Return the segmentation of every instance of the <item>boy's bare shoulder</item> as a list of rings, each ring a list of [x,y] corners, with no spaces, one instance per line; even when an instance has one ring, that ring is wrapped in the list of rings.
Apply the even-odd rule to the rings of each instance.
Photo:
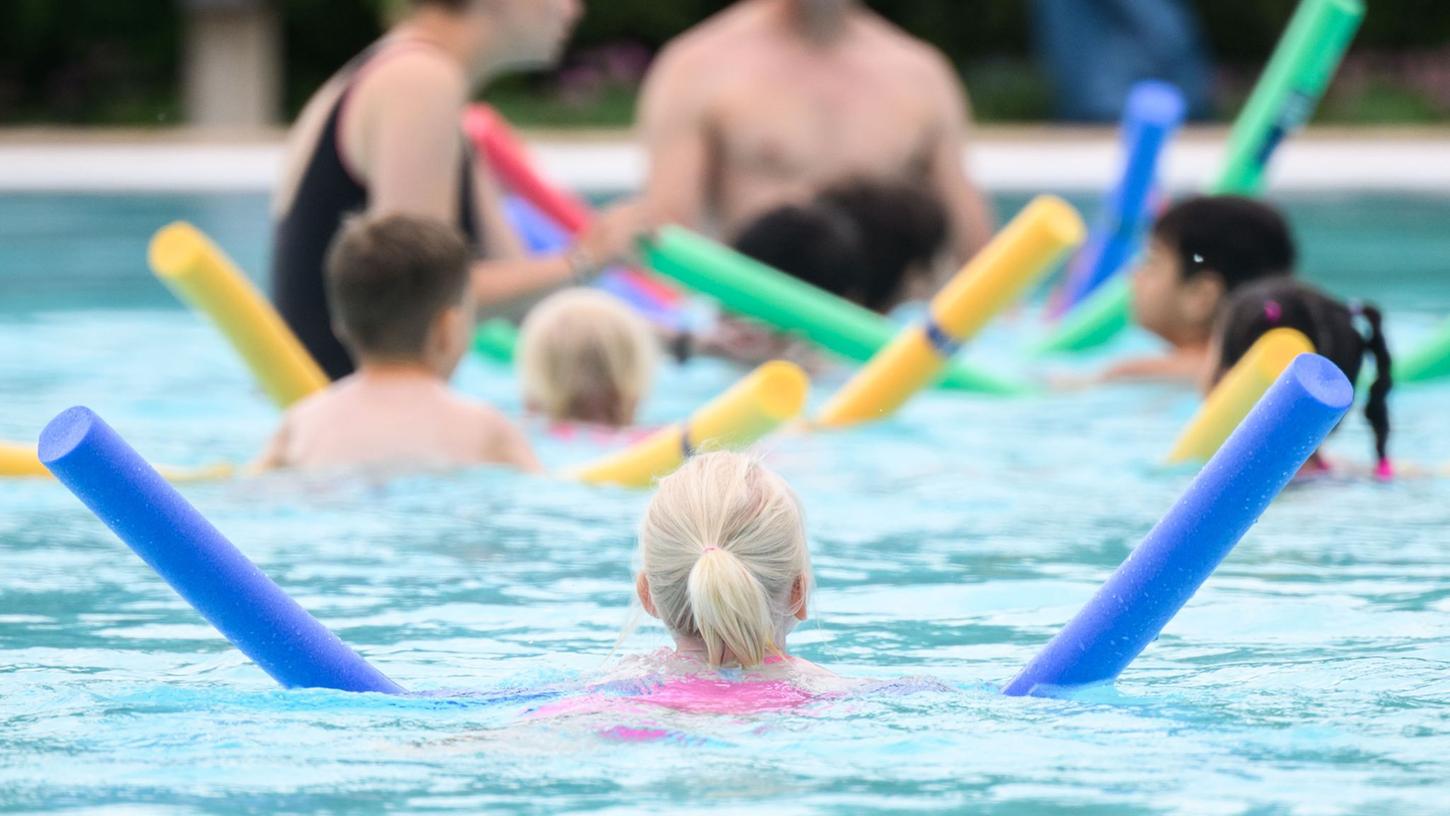
[[[483,401],[455,393],[450,396],[450,411],[453,420],[465,428],[471,437],[486,447],[498,438],[499,434],[513,431],[514,423],[503,411]]]

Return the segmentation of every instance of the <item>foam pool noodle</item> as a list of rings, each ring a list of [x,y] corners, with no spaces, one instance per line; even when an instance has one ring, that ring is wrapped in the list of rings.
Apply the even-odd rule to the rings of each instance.
[[[1185,116],[1186,101],[1176,86],[1156,79],[1135,83],[1129,94],[1121,127],[1125,158],[1122,173],[1108,197],[1086,243],[1069,266],[1068,276],[1055,317],[1069,312],[1108,280],[1119,273],[1136,253],[1148,224],[1150,204],[1162,153]]]
[[[1363,0],[1302,0],[1230,133],[1226,158],[1211,192],[1223,194],[1257,195],[1263,188],[1266,167],[1280,143],[1308,121],[1328,85],[1364,16]],[[1038,354],[1085,351],[1108,342],[1130,324],[1128,282],[1123,280],[1103,285],[1074,312],[1085,312],[1079,321],[1067,320],[1037,348]]]
[[[241,553],[106,423],[86,407],[74,407],[55,417],[40,435],[39,456],[44,465],[112,531],[236,647],[286,688],[324,688],[358,692],[402,693],[403,689],[379,672],[307,612]]]
[[[563,229],[568,236],[576,237],[583,233],[594,217],[585,201],[549,183],[535,170],[523,144],[503,117],[486,104],[470,105],[464,116],[464,129],[475,148],[507,187],[530,204],[539,213]],[[680,293],[636,270],[622,270],[619,274],[627,276],[636,287],[658,307],[676,306],[681,299]]]
[[[1394,362],[1393,375],[1395,381],[1404,383],[1428,381],[1450,376],[1450,320],[1444,320],[1427,341],[1414,350]]]
[[[0,475],[9,478],[42,478],[50,476],[49,472],[41,463],[34,446],[10,442],[0,442]]]
[[[1006,695],[1045,695],[1115,680],[1182,608],[1316,450],[1353,403],[1354,389],[1335,363],[1315,354],[1303,354],[1295,359],[1193,481],[1183,495],[1086,604],[1004,689]]]
[[[181,300],[210,319],[246,363],[258,383],[279,407],[286,407],[326,387],[330,381],[273,307],[227,256],[193,225],[178,221],[158,231],[151,241],[148,257],[152,270]]]
[[[42,463],[35,445],[0,441],[0,478],[51,478],[52,474]],[[157,466],[157,470],[168,482],[177,483],[202,482],[229,478],[235,474],[235,469],[231,464],[219,463],[198,467]]]
[[[1266,332],[1224,376],[1213,389],[1177,439],[1166,460],[1170,464],[1207,460],[1216,452],[1268,389],[1299,354],[1314,352],[1313,344],[1300,331],[1290,328],[1277,328]]]
[[[821,427],[841,427],[883,418],[893,413],[915,393],[935,381],[955,351],[1052,268],[1065,254],[1082,242],[1087,231],[1077,211],[1055,195],[1036,197],[932,299],[926,320],[899,333],[893,341],[879,352],[823,407],[815,422]]]
[[[800,367],[787,361],[772,361],[761,366],[726,392],[695,412],[687,421],[661,429],[635,445],[605,457],[598,462],[570,470],[569,475],[586,482],[645,488],[680,467],[693,452],[744,448],[798,416],[804,407],[809,387],[808,377]]]
[[[507,320],[499,318],[486,321],[478,327],[474,334],[472,346],[475,352],[493,361],[507,364],[514,360],[519,340],[519,329]]]
[[[566,250],[572,242],[571,235],[561,226],[525,199],[515,194],[504,195],[503,206],[506,217],[528,252],[532,255],[544,255]]]
[[[748,257],[703,236],[677,226],[665,226],[641,245],[649,267],[716,301],[728,311],[749,317],[780,331],[799,335],[821,348],[850,360],[865,362],[890,343],[900,329],[887,318]],[[1018,394],[1027,390],[1024,385],[991,375],[960,363],[951,364],[942,380],[943,387],[1000,395]]]

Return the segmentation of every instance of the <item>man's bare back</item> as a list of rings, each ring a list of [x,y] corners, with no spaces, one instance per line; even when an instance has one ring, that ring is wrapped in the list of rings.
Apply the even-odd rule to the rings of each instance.
[[[767,209],[786,203],[803,203],[822,188],[849,178],[885,179],[931,187],[950,213],[955,254],[964,259],[984,243],[992,229],[990,211],[961,166],[967,115],[963,92],[949,64],[928,45],[915,40],[851,0],[815,1],[816,12],[805,12],[806,0],[745,0],[684,35],[667,48],[647,80],[641,120],[652,161],[645,199],[656,217],[709,227],[727,235]]]

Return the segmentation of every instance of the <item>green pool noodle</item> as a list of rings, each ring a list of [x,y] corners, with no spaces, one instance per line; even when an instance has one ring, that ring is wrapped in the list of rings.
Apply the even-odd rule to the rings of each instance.
[[[1217,194],[1257,195],[1262,191],[1267,164],[1281,141],[1307,123],[1338,67],[1363,18],[1363,0],[1302,0],[1230,133],[1225,161],[1217,181],[1210,189]],[[1119,291],[1103,291],[1071,312],[1054,333],[1037,348],[1042,354],[1089,350],[1106,343],[1129,325],[1127,283],[1114,282]],[[1088,325],[1088,316],[1101,321],[1101,325]],[[1120,304],[1116,313],[1110,308],[1113,303]],[[1073,318],[1082,311],[1082,320]]]
[[[1263,187],[1265,171],[1272,154],[1283,139],[1300,129],[1310,118],[1333,77],[1365,14],[1363,0],[1302,0],[1268,64],[1230,132],[1226,159],[1212,191],[1223,194],[1257,195]]]
[[[800,336],[826,350],[853,361],[865,362],[894,339],[900,328],[880,315],[745,256],[706,237],[677,226],[665,226],[640,244],[648,267],[719,303],[725,310],[754,319],[779,330]],[[1020,394],[1030,389],[1024,385],[957,363],[949,367],[940,384],[944,388],[996,395]]]
[[[1450,319],[1446,319],[1435,331],[1427,341],[1403,357],[1395,361],[1393,368],[1393,379],[1400,383],[1421,382],[1450,376]]]
[[[1119,274],[1112,279],[1100,285],[1098,290],[1063,318],[1056,331],[1034,349],[1034,355],[1042,355],[1089,351],[1107,343],[1131,323],[1131,286],[1127,276]]]
[[[518,329],[509,321],[502,319],[494,319],[485,322],[478,327],[473,340],[473,350],[482,356],[500,363],[512,363],[515,355],[518,341]]]

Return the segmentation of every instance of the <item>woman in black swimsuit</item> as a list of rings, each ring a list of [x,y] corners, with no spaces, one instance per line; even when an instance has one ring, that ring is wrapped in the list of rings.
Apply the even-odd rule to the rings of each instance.
[[[482,308],[514,301],[578,280],[628,250],[617,228],[593,230],[570,254],[527,261],[503,219],[491,176],[475,167],[460,130],[461,117],[473,86],[504,69],[553,62],[580,12],[579,0],[411,0],[411,12],[390,33],[346,66],[311,99],[294,126],[277,200],[271,281],[273,298],[282,316],[329,375],[335,379],[352,372],[352,362],[332,332],[323,278],[324,259],[333,237],[347,215],[364,212],[400,212],[435,217],[454,224],[468,237],[480,259],[474,270],[474,292]]]

